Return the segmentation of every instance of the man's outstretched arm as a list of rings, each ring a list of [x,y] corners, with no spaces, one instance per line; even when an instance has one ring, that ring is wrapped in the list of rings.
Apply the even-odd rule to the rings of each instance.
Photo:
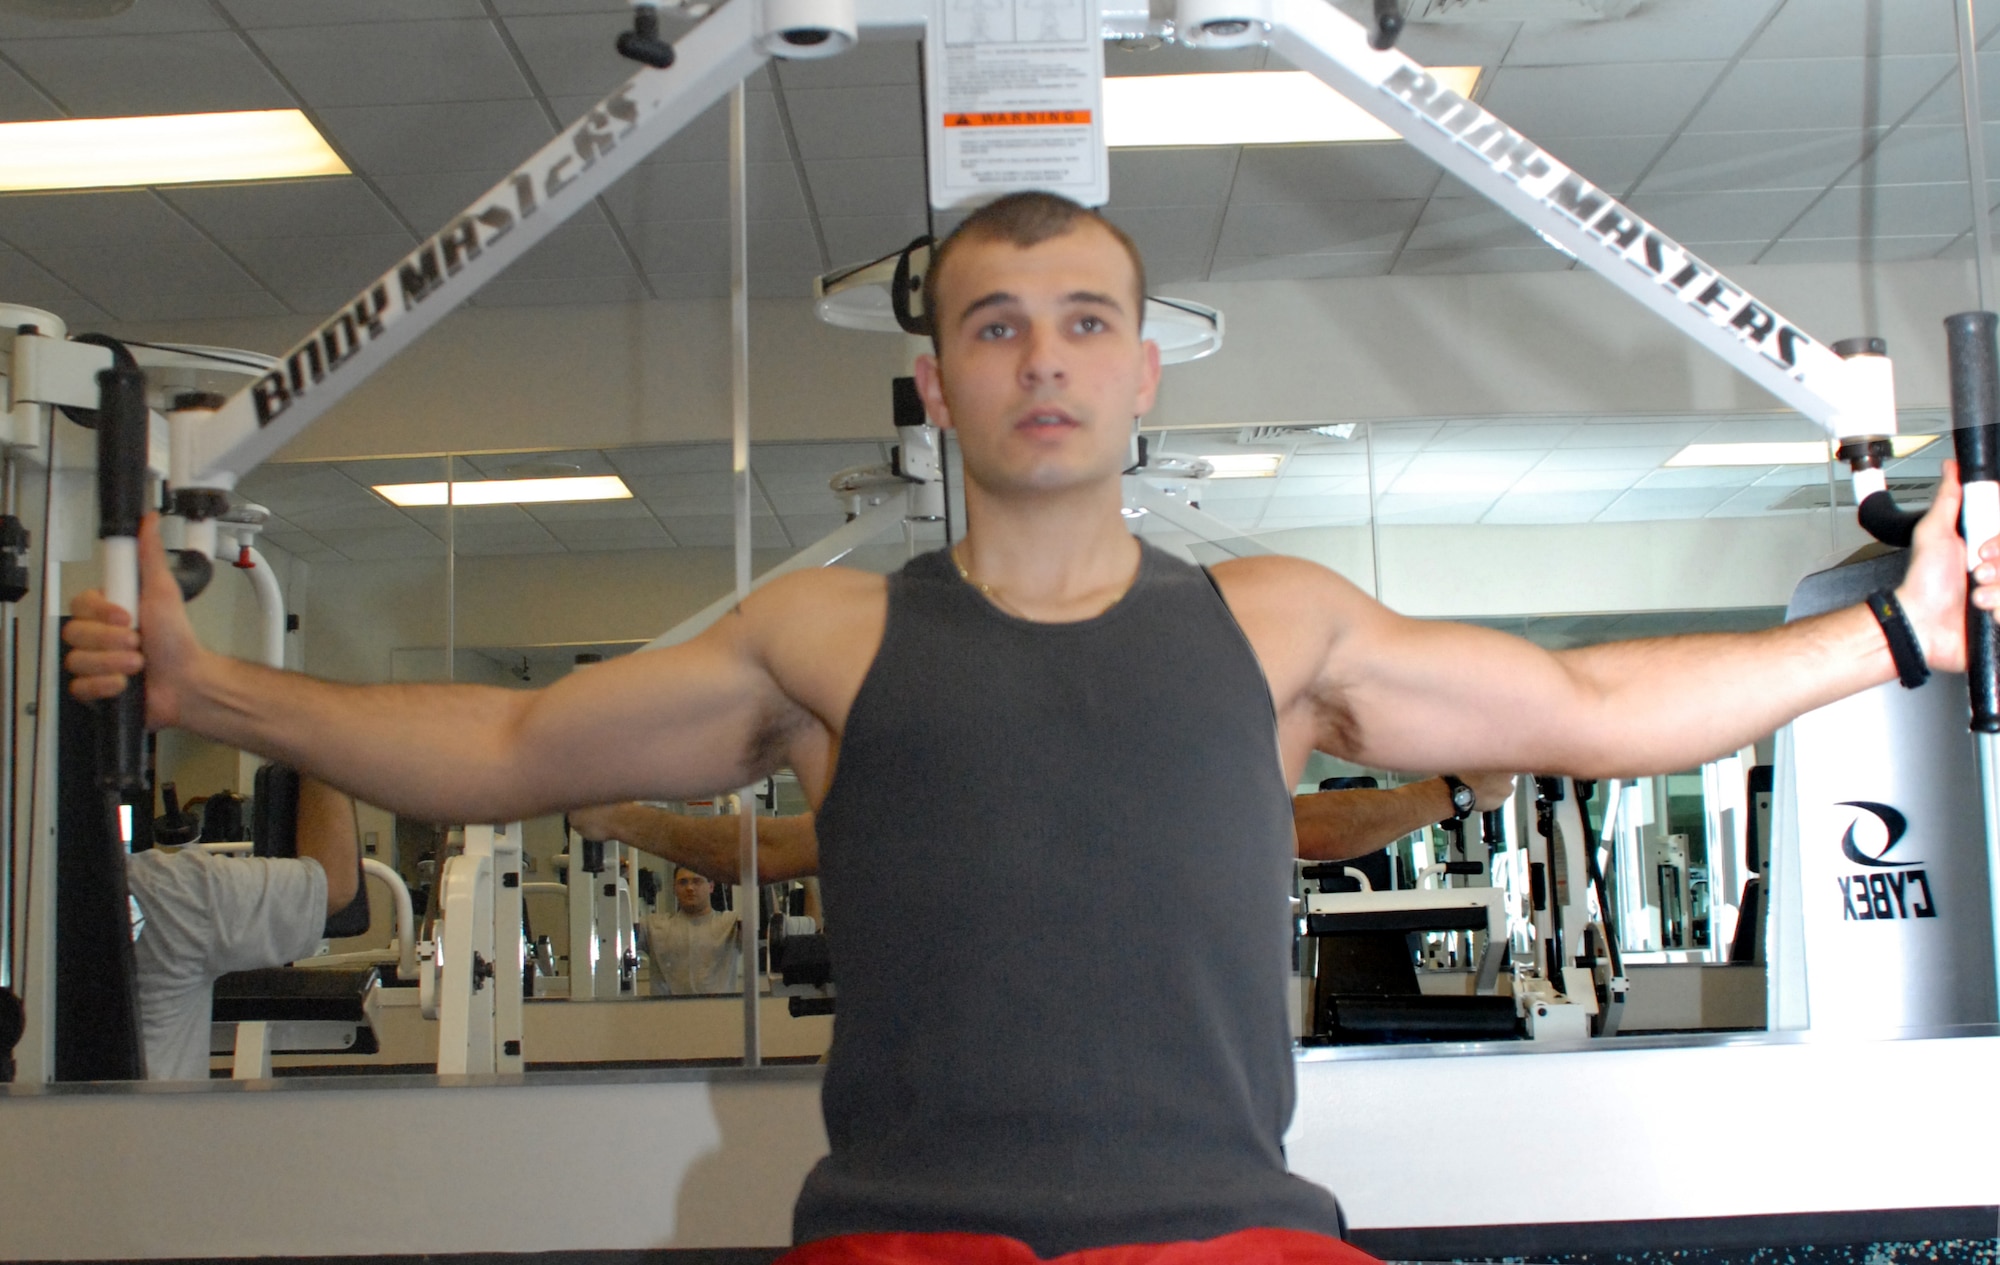
[[[697,872],[713,881],[733,884],[739,881],[740,818],[736,815],[702,816],[677,813],[644,804],[628,802],[571,811],[570,825],[587,839],[613,839]],[[811,814],[757,818],[759,880],[766,885],[817,874],[817,843]]]
[[[143,644],[127,613],[94,591],[77,597],[64,632],[75,695],[85,699],[113,697],[131,675],[146,672],[149,726],[175,725],[287,763],[383,808],[429,820],[511,820],[573,805],[644,796],[680,796],[745,784],[782,764],[787,734],[807,716],[785,697],[761,661],[744,612],[733,615],[684,645],[621,657],[537,691],[446,685],[340,685],[207,652],[196,640],[161,546],[156,516],[141,528]]]
[[[1755,633],[1684,636],[1624,642],[1553,653],[1492,630],[1398,617],[1330,575],[1311,599],[1329,636],[1317,681],[1301,698],[1315,742],[1324,750],[1375,767],[1527,768],[1537,772],[1590,777],[1646,775],[1688,768],[1768,734],[1801,713],[1895,678],[1896,670],[1881,628],[1866,607],[1858,606]],[[1963,671],[1964,546],[1955,532],[1960,489],[1949,463],[1933,504],[1917,530],[1906,578],[1896,592],[1934,669]],[[1990,604],[2000,588],[1983,579],[1975,600]]]
[[[1395,788],[1338,790],[1296,796],[1293,800],[1298,857],[1311,861],[1339,861],[1364,856],[1422,828],[1455,816],[1450,789],[1442,778],[1432,778]],[[1500,807],[1514,790],[1514,776],[1509,774],[1468,774],[1463,779],[1475,795],[1475,811],[1489,811]]]

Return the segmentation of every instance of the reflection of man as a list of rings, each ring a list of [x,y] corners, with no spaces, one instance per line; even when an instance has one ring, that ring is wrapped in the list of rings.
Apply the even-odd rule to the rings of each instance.
[[[144,670],[149,718],[287,760],[388,809],[428,820],[513,820],[583,803],[703,796],[791,766],[815,809],[831,954],[841,972],[840,1010],[821,1094],[830,1152],[806,1178],[795,1214],[795,1263],[1030,1259],[1354,1262],[1331,1194],[1288,1173],[1282,1143],[1296,1092],[1287,1005],[1294,846],[1289,796],[1314,748],[1368,768],[1532,769],[1585,777],[1682,769],[1768,733],[1798,713],[1893,679],[1914,643],[1945,671],[1964,665],[1965,550],[1955,533],[1959,488],[1948,466],[1898,590],[1863,605],[1765,630],[1547,651],[1492,630],[1398,617],[1322,566],[1280,555],[1231,559],[1205,573],[1135,539],[1119,512],[1131,431],[1157,395],[1159,349],[1139,336],[1144,279],[1136,248],[1106,221],[1056,197],[1020,194],[971,214],[935,253],[924,283],[937,346],[915,366],[928,415],[958,437],[969,526],[956,549],[920,555],[891,577],[832,567],[783,575],[690,642],[621,658],[534,692],[462,685],[345,686],[209,653],[195,638],[152,519],[142,529],[143,588],[137,621],[96,592],[79,595],[63,633],[77,697],[109,697]],[[1988,544],[1978,600],[2000,599]],[[982,893],[976,905],[936,900],[939,889]]]
[[[127,884],[140,910],[135,926],[134,955],[148,1077],[154,1080],[208,1079],[213,984],[225,973],[281,965],[314,953],[329,915],[346,907],[356,896],[358,877],[356,832],[351,801],[308,777],[300,783],[296,859],[215,855],[193,848],[175,851],[157,847],[131,856],[127,864]]]
[[[654,995],[689,995],[723,993],[740,990],[739,918],[735,912],[718,912],[712,905],[713,885],[709,879],[686,866],[676,867],[674,881],[675,908],[668,912],[650,914],[639,922],[639,944],[649,957]]]
[[[1297,856],[1308,861],[1348,860],[1371,853],[1426,826],[1498,808],[1512,792],[1515,780],[1511,774],[1470,774],[1465,778],[1435,777],[1393,788],[1319,792],[1293,797]],[[571,825],[587,839],[613,839],[724,883],[739,882],[739,824],[735,815],[697,816],[632,802],[575,810],[569,814]],[[820,867],[812,814],[758,818],[759,881],[768,884],[815,875]]]

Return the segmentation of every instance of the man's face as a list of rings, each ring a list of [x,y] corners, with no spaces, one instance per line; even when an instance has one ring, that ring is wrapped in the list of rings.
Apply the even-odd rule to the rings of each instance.
[[[1127,463],[1132,422],[1153,405],[1160,370],[1156,345],[1141,341],[1136,273],[1125,251],[1105,228],[1085,220],[1070,231],[1027,248],[987,237],[964,240],[953,248],[938,298],[938,355],[919,357],[916,377],[933,422],[956,431],[969,480],[993,494],[1060,490],[1115,478]]]
[[[706,878],[689,870],[681,869],[676,871],[674,885],[677,904],[682,912],[692,915],[711,911],[712,883]]]

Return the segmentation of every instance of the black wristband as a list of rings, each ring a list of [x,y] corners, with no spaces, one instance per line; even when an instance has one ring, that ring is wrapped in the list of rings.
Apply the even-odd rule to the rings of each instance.
[[[1892,590],[1884,589],[1868,595],[1865,603],[1882,629],[1901,683],[1906,688],[1913,689],[1924,684],[1931,674],[1915,631]]]
[[[1449,773],[1440,775],[1441,779],[1445,784],[1453,804],[1453,816],[1444,820],[1452,822],[1462,822],[1471,816],[1476,806],[1476,801],[1466,783],[1454,775]],[[1458,803],[1460,790],[1466,791],[1466,806],[1461,808]]]

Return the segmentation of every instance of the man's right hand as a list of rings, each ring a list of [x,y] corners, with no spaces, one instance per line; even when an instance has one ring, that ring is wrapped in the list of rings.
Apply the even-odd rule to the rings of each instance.
[[[1516,775],[1505,773],[1475,773],[1462,775],[1462,779],[1475,795],[1475,811],[1486,812],[1500,808],[1514,792],[1516,787]]]
[[[625,842],[620,835],[621,826],[619,819],[624,804],[610,804],[593,806],[571,810],[568,815],[569,825],[585,840],[596,842],[607,840],[617,840]]]
[[[145,672],[147,687],[147,725],[154,729],[171,726],[180,720],[184,690],[203,651],[195,635],[162,544],[158,514],[147,515],[138,534],[141,577],[141,632],[133,628],[130,613],[109,601],[100,590],[88,590],[75,598],[61,636],[69,648],[63,664],[72,675],[71,692],[76,698],[88,701],[118,697],[131,677]]]

